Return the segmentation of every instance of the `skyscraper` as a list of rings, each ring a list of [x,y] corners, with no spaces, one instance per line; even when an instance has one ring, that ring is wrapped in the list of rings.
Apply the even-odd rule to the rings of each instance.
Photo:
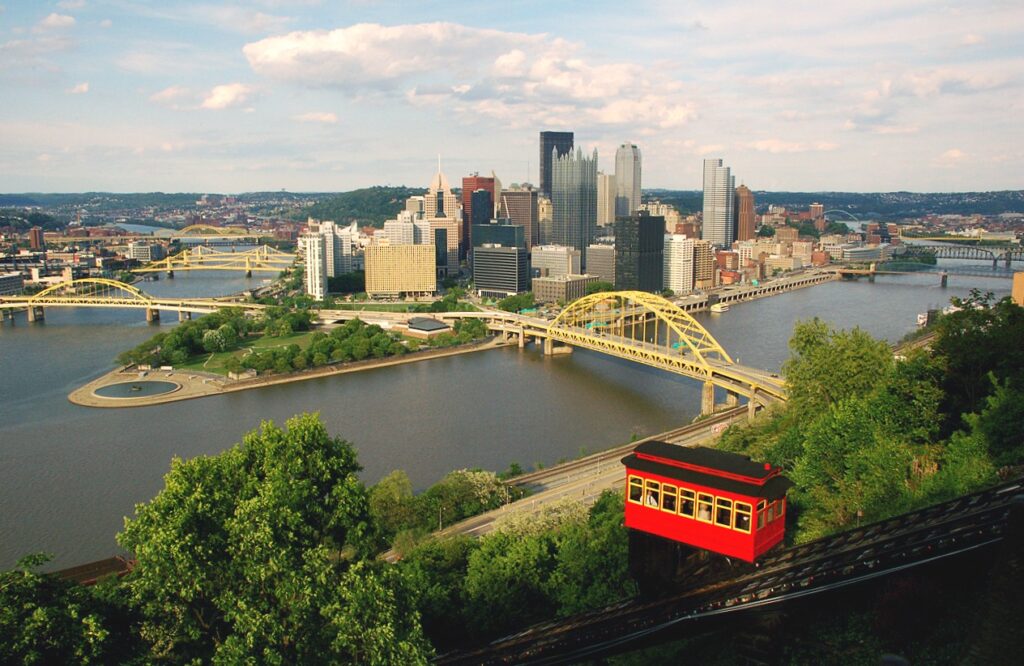
[[[683,235],[667,234],[664,237],[664,269],[663,284],[664,288],[672,290],[676,296],[688,294],[693,290],[694,278],[694,240]]]
[[[424,200],[424,217],[429,218],[454,218],[459,220],[461,227],[461,213],[456,195],[452,193],[446,176],[442,172],[439,158],[438,171],[432,179]]]
[[[503,190],[498,205],[498,217],[509,218],[512,224],[522,226],[524,230],[526,246],[528,252],[540,242],[538,211],[538,195],[537,191],[528,186],[515,189]]]
[[[664,217],[652,216],[646,211],[639,211],[629,216],[616,218],[615,227],[615,287],[621,290],[638,290],[652,292],[660,292],[663,288],[664,254]]]
[[[327,273],[325,245],[326,241],[325,236],[319,233],[306,233],[301,238],[305,253],[304,281],[305,293],[320,301],[324,300],[327,290]]]
[[[540,136],[539,183],[540,191],[545,197],[550,197],[552,192],[552,151],[556,149],[558,157],[571,153],[574,146],[574,137],[573,132],[541,131]]]
[[[755,203],[753,195],[750,189],[741,184],[735,191],[735,201],[734,205],[736,220],[736,227],[735,240],[741,241],[753,239],[755,234]]]
[[[472,194],[478,190],[485,190],[490,193],[492,203],[496,200],[495,179],[490,177],[482,177],[476,173],[462,178],[462,205],[463,209],[462,240],[460,253],[463,257],[472,246],[471,231],[472,224],[480,223],[473,220],[473,207]],[[494,210],[486,211],[488,221],[493,216]]]
[[[614,174],[606,174],[599,172],[597,178],[597,190],[598,194],[597,215],[597,227],[604,227],[612,225],[615,219],[615,215],[616,179]]]
[[[617,149],[615,159],[615,213],[616,217],[632,215],[640,207],[641,199],[641,155],[637,146],[629,143],[624,143]]]
[[[734,187],[734,178],[729,167],[724,167],[721,159],[705,159],[703,174],[703,224],[701,238],[721,247],[729,247],[735,239],[733,225]]]
[[[585,158],[581,149],[563,156],[556,155],[553,148],[552,153],[552,234],[554,243],[574,248],[580,251],[582,264],[586,269],[586,247],[593,241],[596,225],[597,189],[597,172],[598,154],[596,148],[590,158]]]

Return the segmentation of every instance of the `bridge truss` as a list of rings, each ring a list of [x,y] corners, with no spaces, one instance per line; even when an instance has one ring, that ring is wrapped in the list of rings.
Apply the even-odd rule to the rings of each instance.
[[[994,267],[1001,259],[1008,267],[1013,261],[1024,262],[1024,249],[1017,246],[996,246],[986,247],[974,245],[952,244],[909,244],[902,246],[904,251],[894,255],[894,259],[901,257],[914,257],[929,256],[938,259],[961,259],[991,261]]]
[[[255,272],[268,272],[279,273],[294,264],[295,255],[283,252],[268,246],[261,246],[241,252],[233,252],[198,246],[149,264],[132,271],[136,273],[144,273],[204,270],[243,271],[247,276]]]

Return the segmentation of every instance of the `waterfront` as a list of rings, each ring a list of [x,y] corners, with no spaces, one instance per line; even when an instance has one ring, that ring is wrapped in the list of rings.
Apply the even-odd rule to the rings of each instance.
[[[67,392],[111,369],[116,354],[155,333],[136,311],[50,309],[43,325],[29,326],[21,313],[16,324],[0,326],[0,403],[5,406],[0,441],[0,566],[7,567],[26,552],[44,550],[56,554],[56,567],[99,558],[117,551],[114,536],[135,502],[147,501],[160,487],[171,457],[218,453],[265,417],[280,422],[299,411],[320,411],[331,432],[355,442],[369,484],[396,467],[406,469],[417,487],[427,486],[454,467],[504,468],[511,462],[532,466],[627,441],[632,434],[650,434],[685,423],[699,411],[700,391],[697,383],[587,351],[549,359],[532,350],[511,349],[461,356],[142,409],[92,410],[67,403]],[[727,314],[697,316],[742,364],[777,369],[787,355],[786,343],[795,321],[817,315],[843,328],[858,325],[893,342],[914,328],[916,312],[946,303],[950,296],[965,296],[972,285],[1003,295],[1009,291],[1009,280],[952,277],[949,289],[939,289],[937,275],[919,275],[827,284],[733,306]],[[153,295],[213,296],[259,285],[259,280],[194,273],[139,286]]]

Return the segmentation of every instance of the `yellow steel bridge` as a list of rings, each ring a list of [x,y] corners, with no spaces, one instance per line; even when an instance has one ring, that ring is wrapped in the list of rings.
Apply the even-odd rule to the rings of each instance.
[[[180,319],[191,318],[192,313],[210,313],[227,307],[240,307],[250,311],[264,309],[263,305],[251,303],[241,303],[227,299],[201,298],[162,298],[151,296],[131,285],[105,278],[86,278],[59,283],[33,295],[0,297],[0,310],[27,309],[29,322],[43,318],[45,309],[51,307],[83,307],[132,308],[145,310],[147,321],[158,319],[160,311],[177,311]]]
[[[132,272],[141,273],[167,272],[170,276],[177,271],[211,270],[232,271],[243,271],[246,276],[251,276],[253,272],[266,272],[279,273],[294,264],[295,255],[283,252],[268,246],[261,246],[240,252],[232,252],[199,246],[192,249],[186,249],[179,253],[158,261],[152,262]]]

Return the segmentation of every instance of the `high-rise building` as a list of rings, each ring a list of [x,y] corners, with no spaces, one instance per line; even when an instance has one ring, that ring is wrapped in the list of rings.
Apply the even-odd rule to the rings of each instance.
[[[367,247],[365,252],[366,274],[366,292],[371,297],[383,296],[396,298],[403,295],[414,294],[433,294],[436,289],[435,250],[429,245],[372,245]]]
[[[809,209],[810,217],[814,220],[820,219],[824,218],[824,205],[819,203],[811,203]]]
[[[346,227],[340,227],[332,221],[324,221],[319,223],[318,227],[320,235],[324,237],[326,277],[335,277],[352,271],[353,242],[358,235],[358,230],[355,223]]]
[[[598,155],[595,148],[590,158],[584,157],[582,150],[577,149],[575,154],[571,153],[560,157],[552,155],[552,233],[554,243],[574,248],[581,251],[581,260],[584,270],[586,267],[586,248],[593,240],[596,227],[597,187],[597,171]]]
[[[705,159],[703,175],[703,214],[702,239],[710,242],[719,247],[730,247],[734,239],[733,217],[734,195],[734,178],[729,167],[722,166],[722,159]]]
[[[474,251],[478,247],[485,245],[500,245],[506,247],[519,247],[526,250],[525,231],[524,226],[512,224],[508,218],[497,218],[483,224],[473,225],[472,234],[474,245]]]
[[[735,240],[740,241],[750,240],[754,238],[755,234],[755,203],[753,195],[750,189],[742,184],[735,189],[735,193],[734,212],[736,217],[736,227]]]
[[[41,250],[45,248],[44,233],[42,227],[32,227],[29,231],[30,250]]]
[[[615,224],[616,289],[655,292],[661,291],[663,287],[664,255],[664,218],[650,215],[645,211],[639,211],[627,217],[617,217]]]
[[[715,285],[716,265],[715,260],[714,245],[711,241],[703,240],[694,240],[694,288],[703,290],[713,288]]]
[[[322,301],[327,292],[326,239],[321,233],[306,233],[301,238],[305,253],[304,280],[305,293],[318,301]]]
[[[495,217],[494,212],[494,205],[492,192],[486,189],[479,189],[472,192],[470,198],[470,207],[469,211],[464,211],[464,215],[470,222],[470,230],[467,237],[472,241],[472,225],[487,224]]]
[[[694,280],[694,240],[681,235],[667,234],[664,237],[664,270],[663,285],[665,289],[670,289],[677,295],[684,295],[689,293],[693,290]]]
[[[598,198],[597,209],[597,221],[596,223],[598,227],[606,227],[614,224],[615,214],[616,180],[614,174],[605,174],[598,171],[597,182],[597,193]]]
[[[531,285],[535,301],[539,303],[547,303],[554,302],[569,303],[585,296],[588,285],[598,281],[597,276],[589,275],[569,275],[558,277],[536,277],[532,279]]]
[[[414,216],[407,211],[401,211],[396,219],[385,221],[383,228],[383,234],[390,245],[407,245],[416,244],[416,238]]]
[[[539,277],[557,277],[572,274],[581,274],[581,254],[579,250],[559,245],[534,246],[532,254],[532,270]]]
[[[439,159],[437,174],[433,178],[428,188],[428,192],[424,198],[424,217],[429,218],[447,218],[458,219],[461,224],[462,215],[457,198],[451,191],[447,178],[442,172]]]
[[[461,228],[461,220],[448,217],[441,218],[429,218],[427,221],[430,227],[431,241],[437,251],[436,267],[439,272],[446,276],[459,274],[459,235]]]
[[[538,192],[528,185],[520,188],[502,191],[501,198],[498,204],[498,217],[508,218],[513,225],[523,226],[527,252],[532,250],[533,246],[540,244],[540,235],[538,201]]]
[[[557,156],[560,157],[571,153],[574,146],[574,137],[573,132],[543,131],[540,133],[539,168],[539,186],[541,194],[550,198],[552,191],[552,183],[553,151],[557,151]]]
[[[552,204],[550,198],[538,195],[538,244],[545,245],[553,243],[553,215]]]
[[[630,216],[641,207],[641,155],[637,146],[629,143],[624,143],[617,149],[615,159],[615,217]]]
[[[601,281],[615,284],[615,249],[614,245],[604,244],[592,244],[587,248],[588,264],[587,274],[595,276]]]
[[[491,196],[491,209],[486,211],[478,207],[476,213],[486,215],[484,222],[494,216],[493,204],[496,200],[495,179],[491,177],[481,177],[477,172],[470,176],[462,177],[462,194],[463,220],[462,236],[464,240],[460,255],[465,256],[466,251],[472,247],[471,226],[482,222],[474,220],[473,194],[479,190],[486,190]]]
[[[526,249],[522,247],[509,247],[493,244],[485,244],[473,248],[473,273],[475,286],[481,297],[502,298],[529,290],[529,272]]]
[[[127,257],[145,263],[162,259],[166,256],[166,250],[163,245],[142,241],[133,241],[128,244],[128,248]]]

